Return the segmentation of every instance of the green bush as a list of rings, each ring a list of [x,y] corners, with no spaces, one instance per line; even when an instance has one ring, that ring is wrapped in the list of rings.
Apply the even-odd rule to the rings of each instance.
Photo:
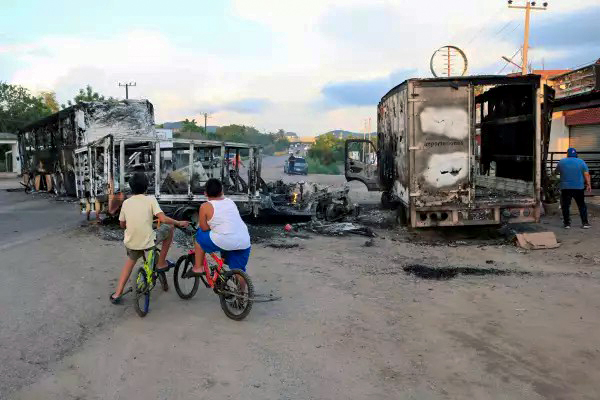
[[[308,164],[308,173],[313,174],[319,174],[338,175],[340,174],[343,166],[338,163],[324,164],[318,159],[308,156],[306,160]]]
[[[345,140],[337,138],[332,134],[320,135],[314,144],[308,151],[308,156],[313,159],[319,160],[319,164],[326,165],[338,164],[343,162],[344,156],[344,150]]]

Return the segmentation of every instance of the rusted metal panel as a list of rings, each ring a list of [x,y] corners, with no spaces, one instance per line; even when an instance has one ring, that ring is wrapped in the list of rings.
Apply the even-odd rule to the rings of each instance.
[[[414,82],[410,96],[423,101],[414,102],[412,112],[414,135],[414,142],[410,145],[415,147],[414,154],[414,170],[412,171],[410,183],[411,193],[419,193],[419,196],[412,197],[416,207],[435,204],[441,206],[449,204],[469,204],[469,177],[470,173],[469,156],[469,146],[471,126],[469,109],[471,92],[471,86],[447,87],[432,87]]]

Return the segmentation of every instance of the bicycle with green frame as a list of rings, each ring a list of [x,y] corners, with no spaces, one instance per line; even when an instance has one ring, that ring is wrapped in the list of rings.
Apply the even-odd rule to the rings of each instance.
[[[153,246],[143,257],[144,263],[137,271],[135,276],[134,305],[135,310],[140,317],[146,316],[149,311],[150,305],[150,293],[159,281],[164,292],[168,290],[168,283],[165,272],[159,271],[157,269],[160,250],[157,246]]]

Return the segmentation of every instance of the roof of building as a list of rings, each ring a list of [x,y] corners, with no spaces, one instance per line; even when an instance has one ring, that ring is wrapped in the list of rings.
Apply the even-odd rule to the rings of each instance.
[[[15,134],[3,132],[0,132],[0,140],[17,140],[17,135]]]
[[[533,74],[540,75],[543,79],[547,79],[572,71],[568,69],[557,69],[555,70],[533,70]]]
[[[565,124],[569,126],[576,125],[587,125],[600,124],[600,108],[591,108],[587,109],[568,111],[565,112]]]

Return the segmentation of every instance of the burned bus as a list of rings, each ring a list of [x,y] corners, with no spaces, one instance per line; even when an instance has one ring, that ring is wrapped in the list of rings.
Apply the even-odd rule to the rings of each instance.
[[[84,102],[67,108],[22,128],[18,133],[19,148],[22,159],[21,165],[24,182],[29,185],[31,181],[37,190],[43,188],[61,195],[76,196],[75,165],[74,153],[76,149],[94,142],[108,135],[118,138],[124,138],[140,140],[157,140],[154,124],[153,104],[146,100],[135,100]]]
[[[76,149],[74,155],[76,194],[80,201],[81,209],[89,215],[93,209],[97,215],[115,216],[125,198],[131,194],[128,182],[130,176],[138,171],[145,172],[149,179],[148,193],[154,195],[165,212],[179,219],[195,220],[199,205],[207,200],[205,193],[205,185],[209,178],[219,178],[223,183],[224,193],[236,203],[242,215],[257,215],[261,198],[259,191],[262,152],[260,146],[207,140],[177,139],[144,141],[136,139],[108,135],[94,142]]]

